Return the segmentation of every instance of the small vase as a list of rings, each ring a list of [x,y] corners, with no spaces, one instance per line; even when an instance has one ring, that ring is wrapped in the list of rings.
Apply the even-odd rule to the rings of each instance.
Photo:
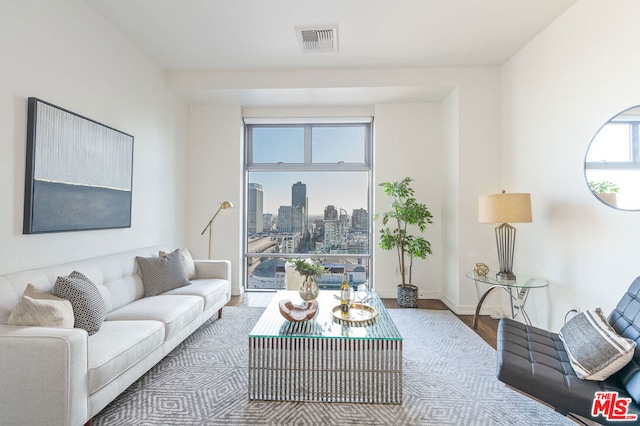
[[[319,294],[319,288],[317,284],[316,279],[312,276],[309,275],[304,277],[304,280],[301,285],[299,290],[299,294],[301,298],[305,301],[313,300],[317,298]]]

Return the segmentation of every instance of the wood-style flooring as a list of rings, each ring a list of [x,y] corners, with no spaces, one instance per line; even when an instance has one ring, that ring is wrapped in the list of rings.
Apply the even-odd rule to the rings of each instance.
[[[230,301],[226,306],[266,307],[275,293],[269,292],[246,292],[241,296],[232,296]],[[492,347],[496,349],[496,337],[498,320],[493,319],[489,316],[481,315],[478,322],[478,329],[474,331]],[[442,301],[429,299],[420,299],[418,303],[418,309],[445,310],[450,310]],[[455,315],[470,328],[472,328],[473,319],[473,315]],[[381,299],[387,308],[398,308],[397,303],[395,299]]]

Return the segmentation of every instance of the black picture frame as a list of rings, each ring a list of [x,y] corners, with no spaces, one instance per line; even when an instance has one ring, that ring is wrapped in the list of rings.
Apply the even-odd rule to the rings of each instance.
[[[134,137],[130,135],[37,98],[31,96],[28,100],[27,129],[27,141],[23,233],[29,234],[120,228],[131,227]]]

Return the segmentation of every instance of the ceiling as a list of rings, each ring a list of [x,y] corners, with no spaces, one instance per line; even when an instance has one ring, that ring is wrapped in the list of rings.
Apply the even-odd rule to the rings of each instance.
[[[320,2],[305,0],[84,0],[93,8],[144,51],[160,66],[168,72],[355,69],[374,68],[382,69],[493,66],[501,65],[572,5],[576,0],[326,0]],[[274,97],[284,96],[288,105],[299,103],[301,97],[309,100],[309,91],[301,90],[284,93],[258,93],[252,90],[219,90],[208,93],[191,93],[186,97],[194,103],[239,101],[260,106]],[[293,27],[305,27],[337,26],[338,52],[301,52]],[[378,99],[382,94],[351,89],[347,94],[348,101]],[[343,93],[335,88],[314,93],[321,105],[330,103]],[[389,87],[383,95],[396,99],[404,99],[406,94],[388,92],[394,89]]]

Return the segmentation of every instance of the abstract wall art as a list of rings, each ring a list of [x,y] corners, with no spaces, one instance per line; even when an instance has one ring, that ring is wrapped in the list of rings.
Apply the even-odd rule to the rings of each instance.
[[[27,149],[23,233],[28,234],[130,227],[132,202],[133,136],[104,125],[36,98],[28,98]]]

